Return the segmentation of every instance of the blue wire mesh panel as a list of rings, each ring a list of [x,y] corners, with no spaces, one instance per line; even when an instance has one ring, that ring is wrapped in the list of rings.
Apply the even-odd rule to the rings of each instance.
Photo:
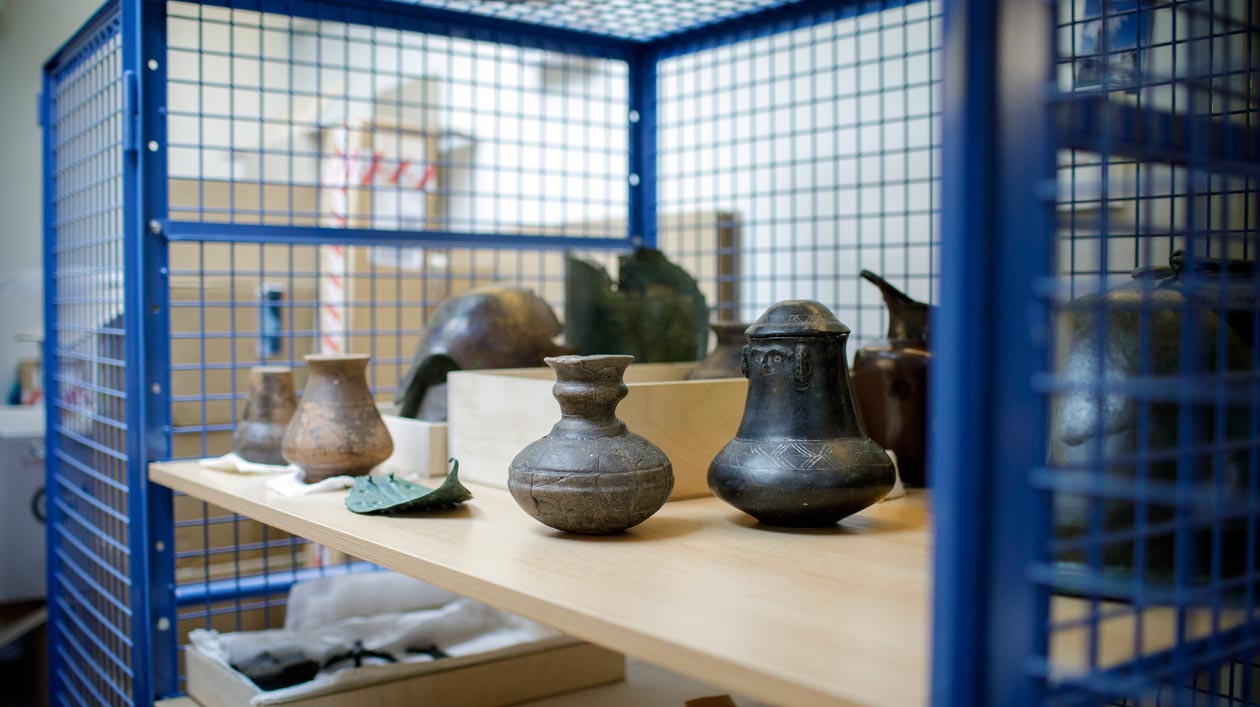
[[[1036,674],[1047,682],[1047,704],[1222,705],[1260,702],[1260,676],[1254,664],[1260,633],[1256,619],[1258,466],[1260,455],[1260,270],[1256,264],[1260,163],[1257,152],[1255,74],[1260,62],[1255,3],[1225,1],[1063,0],[1051,5],[1057,21],[1054,110],[1059,169],[1055,203],[1058,276],[1042,287],[1056,326],[1052,367],[1040,383],[1049,403],[1051,425],[1047,466],[1030,477],[1051,509],[1054,531],[1031,575],[1046,592],[1050,619]]]
[[[494,18],[517,21],[632,40],[654,40],[740,18],[757,12],[789,5],[801,0],[698,0],[683,2],[675,0],[535,0],[523,2],[516,0],[398,0],[422,6],[454,10]]]
[[[939,101],[941,28],[939,2],[863,4],[864,14],[854,15],[855,8],[830,9],[800,20],[800,28],[743,41],[737,41],[668,59],[659,65],[658,208],[662,214],[720,210],[738,224],[739,242],[730,246],[728,271],[713,275],[738,294],[738,306],[719,314],[749,322],[777,300],[815,298],[832,308],[854,331],[852,348],[885,334],[885,309],[878,291],[859,277],[862,268],[873,270],[921,301],[934,301],[939,237]],[[684,255],[708,253],[715,247],[698,231],[679,245]]]
[[[168,27],[170,218],[174,222],[389,230],[443,234],[458,241],[473,234],[505,236],[625,238],[628,185],[628,91],[626,62],[326,19],[309,19],[228,8],[171,3]]]
[[[372,358],[367,380],[381,404],[389,405],[409,364],[428,317],[448,298],[488,284],[528,287],[547,300],[558,313],[563,313],[565,252],[555,250],[438,248],[356,243],[315,246],[289,243],[183,242],[171,244],[171,390],[174,455],[179,458],[200,458],[228,453],[232,434],[245,397],[250,369],[260,364],[293,367],[298,391],[306,382],[305,354],[334,351],[368,353]],[[374,567],[186,496],[175,497],[175,595],[178,608],[178,637],[182,644],[193,627],[238,632],[283,626],[288,588],[298,581],[337,573],[374,571]],[[601,251],[571,251],[572,255],[613,267],[611,252]]]
[[[883,335],[885,311],[876,291],[858,286],[860,268],[876,269],[921,299],[934,299],[936,227],[939,11],[935,3],[870,5],[873,15],[832,7],[793,17],[794,31],[762,37],[731,29],[704,52],[672,44],[655,74],[660,132],[637,145],[631,136],[641,116],[632,110],[631,61],[514,46],[349,21],[334,4],[308,18],[226,7],[172,3],[168,12],[171,380],[172,451],[178,459],[227,453],[253,365],[291,365],[301,390],[307,353],[357,352],[372,355],[368,381],[381,402],[391,401],[430,315],[449,297],[492,283],[529,287],[563,314],[565,255],[582,257],[614,270],[615,255],[630,247],[632,166],[660,160],[653,242],[697,277],[716,318],[752,318],[778,298],[815,297],[835,307],[863,340]],[[373,568],[188,497],[175,498],[175,588],[180,642],[193,627],[246,631],[283,624],[287,588],[302,578]],[[637,3],[619,31],[651,35],[783,3]],[[591,17],[548,4],[514,4],[516,10],[552,11],[571,28]],[[590,11],[613,17],[631,7],[609,2]],[[472,13],[501,12],[494,3],[477,3]],[[509,18],[544,22],[545,16],[517,14]]]
[[[79,43],[73,55],[52,71],[47,95],[51,224],[50,242],[53,313],[50,370],[55,370],[49,443],[49,595],[53,620],[50,649],[56,703],[131,705],[133,680],[132,591],[129,544],[133,523],[144,520],[139,510],[130,505],[127,473],[123,293],[122,211],[124,94],[119,23],[115,17]]]

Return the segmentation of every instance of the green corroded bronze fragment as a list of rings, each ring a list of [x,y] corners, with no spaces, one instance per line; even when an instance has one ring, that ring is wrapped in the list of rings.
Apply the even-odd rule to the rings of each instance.
[[[472,493],[458,481],[458,460],[451,458],[452,469],[441,485],[434,489],[399,478],[391,473],[384,477],[365,476],[357,478],[346,499],[346,507],[353,512],[364,514],[379,514],[432,511],[451,508],[472,498]]]

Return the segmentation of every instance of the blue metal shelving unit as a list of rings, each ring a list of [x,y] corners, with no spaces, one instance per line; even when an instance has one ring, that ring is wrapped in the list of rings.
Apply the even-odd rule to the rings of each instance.
[[[941,707],[1028,704],[1254,704],[1257,491],[1260,487],[1260,275],[1252,276],[1249,301],[1181,308],[1186,333],[1213,317],[1255,322],[1237,344],[1223,326],[1181,337],[1176,371],[1154,375],[1160,307],[1142,299],[1132,360],[1098,352],[1087,377],[1068,375],[1063,328],[1093,294],[1126,281],[1132,268],[1166,265],[1173,251],[1254,262],[1260,170],[1255,87],[1260,55],[1254,4],[1238,0],[714,0],[710,1],[466,0],[112,0],[47,61],[40,107],[44,136],[50,639],[54,699],[60,704],[140,704],[181,691],[180,637],[194,625],[233,630],[275,624],[291,583],[330,572],[371,571],[361,563],[328,564],[307,543],[147,483],[149,461],[223,453],[247,370],[264,360],[299,366],[303,352],[352,348],[373,354],[372,386],[387,395],[407,365],[425,317],[446,296],[489,281],[527,285],[559,305],[564,252],[604,261],[635,245],[657,246],[696,275],[720,315],[750,318],[778,299],[809,296],[830,305],[863,341],[883,334],[883,305],[857,278],[867,267],[940,306],[934,328],[932,467],[936,550],[933,703]],[[1063,463],[1050,452],[1054,410],[1073,394],[1097,410],[1132,412],[1137,441],[1119,452],[1100,441],[1083,462]],[[1115,621],[1141,624],[1157,613],[1172,617],[1172,645],[1147,650],[1137,629],[1132,660],[1110,661],[1101,645]],[[1172,448],[1160,448],[1148,432],[1162,404],[1180,421]],[[1099,326],[1085,338],[1099,349],[1124,314],[1107,304],[1092,304]],[[1069,540],[1055,530],[1066,503],[1086,508],[1087,531]],[[1147,573],[1144,558],[1165,538],[1176,547],[1170,577]],[[1063,666],[1051,648],[1066,640],[1085,646],[1083,665]],[[1230,573],[1224,548],[1237,531],[1245,538],[1241,573]],[[1119,543],[1137,558],[1126,575],[1106,559]],[[1249,366],[1227,360],[1226,345],[1248,347]],[[1132,511],[1126,528],[1107,524],[1116,507]],[[1113,433],[1096,411],[1094,439]],[[1064,596],[1084,609],[1066,615]]]

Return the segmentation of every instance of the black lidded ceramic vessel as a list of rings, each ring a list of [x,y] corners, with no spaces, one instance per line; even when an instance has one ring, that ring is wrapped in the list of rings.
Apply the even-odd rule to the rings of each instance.
[[[508,487],[515,500],[532,517],[553,528],[574,534],[601,535],[616,533],[637,525],[659,510],[671,493],[674,482],[672,466],[665,453],[646,439],[629,431],[615,413],[617,405],[628,393],[622,374],[635,357],[622,355],[566,356],[544,358],[558,378],[552,392],[561,407],[562,417],[549,434],[525,447],[513,460],[509,468]]]
[[[773,305],[747,331],[748,343],[743,352],[743,369],[750,382],[744,416],[735,438],[720,451],[708,469],[708,482],[715,495],[767,525],[793,527],[827,527],[875,503],[892,489],[895,479],[894,465],[883,449],[866,436],[859,419],[850,386],[845,347],[850,330],[823,305],[811,300],[788,300]]]

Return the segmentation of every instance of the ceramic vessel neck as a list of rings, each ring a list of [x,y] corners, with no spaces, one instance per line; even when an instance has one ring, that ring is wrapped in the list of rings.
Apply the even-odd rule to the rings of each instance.
[[[887,338],[894,348],[912,347],[925,348],[928,334],[929,305],[914,300],[882,278],[868,270],[862,270],[861,276],[879,288],[889,314]]]
[[[617,406],[629,391],[623,380],[623,375],[633,356],[571,356],[549,357],[544,360],[556,373],[556,381],[552,392],[560,405],[562,416],[553,428],[552,435],[575,438],[608,437],[625,434],[627,427],[615,416]]]
[[[745,343],[746,339],[745,333],[748,327],[747,323],[735,322],[716,322],[710,325],[717,338],[717,343],[719,347],[731,346],[741,346]]]
[[[307,356],[307,362],[311,375],[325,376],[339,378],[345,378],[366,377],[366,371],[369,361],[367,356],[352,356]]]

